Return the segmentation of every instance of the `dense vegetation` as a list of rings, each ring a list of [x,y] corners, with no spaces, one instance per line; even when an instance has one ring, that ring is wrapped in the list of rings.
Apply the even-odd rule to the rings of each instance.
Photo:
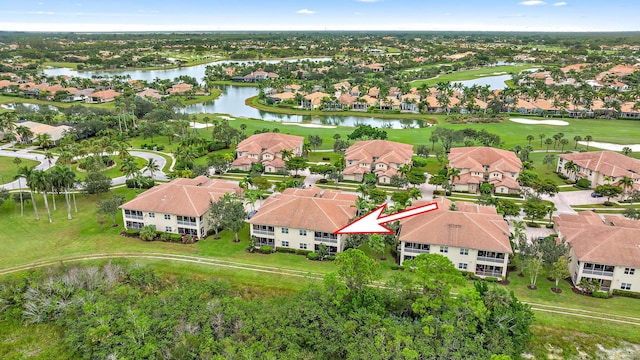
[[[312,286],[294,295],[265,298],[240,298],[239,291],[222,282],[213,280],[169,279],[149,268],[108,263],[103,265],[43,270],[3,283],[0,294],[4,309],[0,316],[2,322],[22,321],[25,325],[50,324],[62,329],[62,343],[71,358],[266,358],[315,359],[341,358],[368,359],[489,359],[495,354],[507,355],[500,359],[521,354],[530,335],[528,328],[532,318],[531,310],[500,287],[488,287],[483,282],[452,297],[448,287],[462,278],[447,258],[437,255],[424,255],[414,260],[414,270],[403,272],[385,288],[370,287],[377,271],[377,264],[357,249],[338,255],[339,269],[327,277],[323,286]]]

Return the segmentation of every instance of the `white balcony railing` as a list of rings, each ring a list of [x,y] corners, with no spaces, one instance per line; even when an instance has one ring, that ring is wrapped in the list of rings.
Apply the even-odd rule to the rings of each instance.
[[[502,258],[486,257],[482,256],[478,256],[477,259],[479,261],[491,262],[498,263],[504,263],[506,259]]]
[[[274,236],[274,231],[260,230],[252,229],[253,234],[257,234],[264,235]]]
[[[582,273],[585,274],[591,275],[595,275],[609,277],[613,277],[613,272],[611,271],[597,270],[583,269]]]
[[[125,218],[131,219],[142,220],[143,220],[143,216],[137,215],[125,214]]]

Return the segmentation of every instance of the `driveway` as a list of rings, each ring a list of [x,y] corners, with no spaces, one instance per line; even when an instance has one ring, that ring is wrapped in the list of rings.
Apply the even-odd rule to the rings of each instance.
[[[41,170],[45,170],[49,168],[54,165],[57,160],[57,157],[55,157],[51,160],[51,164],[49,164],[49,161],[44,158],[44,155],[35,153],[28,153],[27,150],[17,150],[19,151],[6,150],[7,146],[3,149],[0,149],[0,156],[12,158],[18,157],[19,158],[32,160],[41,162],[34,169]],[[0,188],[4,188],[8,190],[19,189],[18,182],[17,180],[4,184],[0,184]],[[24,181],[21,181],[23,187],[25,186]]]

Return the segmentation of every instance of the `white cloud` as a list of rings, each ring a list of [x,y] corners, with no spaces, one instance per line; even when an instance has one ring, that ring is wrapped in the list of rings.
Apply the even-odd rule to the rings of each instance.
[[[301,14],[307,14],[307,15],[311,14],[315,14],[316,12],[317,11],[313,11],[308,9],[303,9],[296,11],[296,13]]]
[[[568,3],[563,1],[561,2],[557,2],[553,4],[553,6],[560,7],[568,5],[566,4]]]
[[[528,0],[520,2],[521,5],[528,6],[546,5],[546,2],[539,0]]]

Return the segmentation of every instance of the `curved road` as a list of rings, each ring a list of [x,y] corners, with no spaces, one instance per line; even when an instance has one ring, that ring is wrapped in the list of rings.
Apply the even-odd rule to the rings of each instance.
[[[30,153],[26,150],[19,150],[15,152],[11,150],[0,149],[0,156],[15,158],[16,157],[38,161],[41,163],[34,168],[38,170],[46,170],[55,164],[58,158],[57,156],[52,159],[51,163],[43,157],[44,155],[36,153]],[[129,152],[131,156],[139,157],[146,160],[154,158],[159,168],[163,169],[167,163],[167,159],[159,154],[147,151],[137,151],[133,150]],[[18,181],[16,180],[11,182],[3,184],[0,184],[0,188],[4,188],[8,190],[14,190],[19,188]],[[154,173],[154,179],[159,180],[169,180],[169,177],[161,170]],[[123,176],[112,179],[112,185],[119,185],[124,184],[126,179],[125,176]],[[142,174],[150,177],[150,173],[145,169]],[[25,187],[24,181],[20,184]]]

